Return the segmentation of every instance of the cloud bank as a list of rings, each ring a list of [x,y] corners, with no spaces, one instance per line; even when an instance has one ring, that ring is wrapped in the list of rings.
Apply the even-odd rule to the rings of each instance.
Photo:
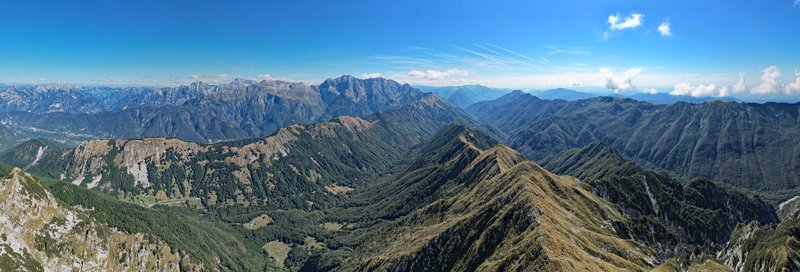
[[[607,68],[600,68],[599,74],[603,76],[600,86],[613,91],[614,93],[618,93],[622,91],[626,91],[631,90],[637,88],[633,85],[633,81],[644,69],[641,67],[635,67],[627,70],[619,74],[615,74],[611,69]]]
[[[794,70],[794,80],[787,83],[782,82],[778,79],[783,75],[777,66],[770,66],[761,70],[760,82],[756,85],[748,89],[746,85],[745,74],[740,72],[738,81],[730,87],[722,85],[708,84],[693,85],[686,83],[681,83],[676,85],[670,94],[677,95],[689,95],[695,97],[719,97],[728,96],[732,94],[771,95],[785,95],[789,96],[796,95],[800,95],[800,70]]]

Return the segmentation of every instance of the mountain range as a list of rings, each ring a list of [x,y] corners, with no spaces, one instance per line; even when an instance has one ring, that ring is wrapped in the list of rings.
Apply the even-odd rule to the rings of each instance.
[[[295,124],[309,124],[324,121],[337,116],[365,116],[381,110],[397,107],[419,99],[424,93],[406,84],[379,78],[362,80],[349,76],[344,76],[334,79],[329,79],[319,85],[308,85],[296,82],[236,80],[227,84],[210,85],[200,82],[181,87],[154,89],[130,88],[108,91],[103,97],[93,96],[85,90],[35,88],[29,91],[22,91],[11,88],[0,93],[0,97],[9,97],[0,101],[3,109],[14,110],[0,113],[0,121],[17,134],[16,138],[27,138],[48,137],[71,143],[94,138],[124,138],[173,137],[196,142],[215,142],[239,140],[266,136],[280,128]],[[61,99],[63,95],[73,100]],[[60,95],[47,95],[53,92]]]
[[[521,92],[514,92],[496,100],[477,103],[466,109],[482,121],[499,129],[509,136],[505,141],[510,146],[519,150],[527,157],[545,163],[551,155],[573,148],[581,147],[595,141],[606,142],[638,163],[670,172],[680,178],[704,177],[747,189],[777,193],[776,198],[786,198],[795,192],[799,181],[796,174],[800,167],[800,161],[797,157],[800,104],[768,103],[709,102],[701,104],[679,103],[668,105],[657,105],[631,99],[604,97],[575,101],[543,100]]]
[[[199,84],[163,89],[129,88],[113,90],[115,98],[102,96],[107,90],[90,91],[61,85],[62,101],[96,101],[97,108],[61,106],[39,100],[3,113],[8,137],[21,143],[0,153],[0,192],[0,270],[315,271],[792,271],[800,267],[797,188],[796,137],[798,104],[724,102],[656,104],[616,96],[549,100],[518,91],[457,105],[457,90],[448,99],[402,84],[386,79],[360,79],[344,76],[316,85],[279,81],[237,81],[216,85]],[[18,93],[47,91],[19,88]]]

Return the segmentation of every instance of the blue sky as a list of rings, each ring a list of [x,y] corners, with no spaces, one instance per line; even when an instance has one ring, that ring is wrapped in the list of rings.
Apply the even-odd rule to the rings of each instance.
[[[521,88],[571,87],[602,89],[611,92],[669,92],[701,96],[738,95],[800,95],[800,84],[795,75],[800,67],[800,4],[794,0],[732,1],[372,1],[136,1],[3,1],[0,16],[0,83],[68,83],[110,85],[175,85],[200,80],[214,82],[229,81],[236,77],[286,79],[315,83],[338,75],[381,76],[415,84],[436,85],[459,85],[477,83],[498,87]]]

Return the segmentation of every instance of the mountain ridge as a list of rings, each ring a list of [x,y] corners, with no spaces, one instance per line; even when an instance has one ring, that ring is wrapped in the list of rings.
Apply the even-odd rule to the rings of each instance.
[[[769,103],[763,104],[731,102],[710,102],[702,104],[678,103],[667,105],[656,105],[625,98],[601,97],[571,102],[542,100],[520,92],[514,92],[497,100],[477,103],[468,108],[468,112],[499,129],[509,136],[503,141],[531,159],[544,162],[547,156],[598,141],[606,142],[636,162],[648,167],[668,171],[680,178],[687,179],[698,176],[720,180],[732,185],[765,192],[797,188],[799,181],[793,173],[800,171],[800,161],[792,156],[798,152],[786,152],[785,148],[793,149],[797,145],[800,104]]]

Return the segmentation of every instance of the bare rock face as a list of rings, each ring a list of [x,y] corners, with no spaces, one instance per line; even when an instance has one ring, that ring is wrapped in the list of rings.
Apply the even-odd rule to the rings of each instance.
[[[84,210],[65,207],[54,198],[34,177],[18,168],[14,168],[0,183],[0,252],[0,258],[8,260],[0,270],[59,271],[178,271],[182,269],[198,270],[203,268],[193,263],[188,256],[175,251],[167,244],[155,238],[141,234],[129,234],[105,227],[88,216]]]

